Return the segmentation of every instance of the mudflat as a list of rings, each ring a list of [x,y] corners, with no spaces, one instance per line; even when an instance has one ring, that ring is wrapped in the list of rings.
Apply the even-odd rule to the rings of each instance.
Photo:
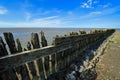
[[[116,31],[113,35],[113,37],[109,40],[109,44],[106,49],[104,53],[101,57],[99,62],[98,62],[96,67],[97,75],[97,79],[95,80],[120,80],[120,31]]]

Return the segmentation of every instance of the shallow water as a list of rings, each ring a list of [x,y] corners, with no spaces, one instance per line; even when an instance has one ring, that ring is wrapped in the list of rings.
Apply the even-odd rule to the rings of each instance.
[[[79,30],[86,30],[87,32],[91,30],[88,28],[83,29],[79,28],[1,28],[0,31],[0,37],[1,35],[3,39],[5,43],[6,43],[4,39],[3,32],[12,32],[14,36],[14,40],[15,39],[19,38],[22,46],[22,48],[26,48],[27,42],[31,40],[30,37],[31,39],[31,33],[38,33],[39,35],[39,39],[41,43],[40,36],[39,32],[42,31],[45,33],[45,36],[47,40],[49,46],[50,45],[51,45],[53,38],[54,37],[57,35],[61,36],[65,36],[63,35],[66,34],[68,32],[79,32]],[[6,47],[8,48],[7,44]],[[119,30],[120,32],[120,29]]]

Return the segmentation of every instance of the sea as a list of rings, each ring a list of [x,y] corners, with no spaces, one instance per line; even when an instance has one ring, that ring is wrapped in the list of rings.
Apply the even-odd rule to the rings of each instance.
[[[88,32],[92,29],[94,28],[0,28],[0,35],[5,43],[7,42],[5,41],[3,33],[6,32],[12,32],[14,37],[14,39],[20,38],[19,39],[21,43],[22,47],[22,48],[26,48],[27,42],[30,41],[31,41],[31,33],[38,33],[39,36],[39,40],[41,43],[40,39],[41,41],[40,37],[40,34],[39,34],[42,30],[43,31],[47,40],[49,46],[50,44],[51,46],[53,39],[53,37],[57,36],[55,35],[64,36],[66,33],[71,32],[79,32],[79,30],[86,30],[84,31]],[[120,29],[116,29],[119,31],[120,31]],[[6,47],[8,48],[7,44]]]

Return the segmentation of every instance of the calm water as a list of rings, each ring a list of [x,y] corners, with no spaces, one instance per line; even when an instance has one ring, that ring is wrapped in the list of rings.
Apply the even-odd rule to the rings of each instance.
[[[14,36],[14,39],[19,38],[21,42],[23,48],[26,48],[27,42],[30,41],[31,35],[31,33],[38,33],[38,35],[40,31],[43,31],[45,34],[45,36],[48,42],[48,45],[51,45],[52,41],[54,36],[58,35],[62,36],[68,32],[73,32],[71,31],[80,32],[78,31],[82,29],[80,28],[10,28],[12,29],[4,28],[6,29],[3,28],[1,29],[0,30],[0,37],[1,35],[3,39],[5,43],[6,43],[4,39],[3,32],[12,32]],[[83,29],[81,30],[86,30],[87,32],[91,29],[85,28],[87,29]],[[40,34],[39,37],[40,39]]]
[[[48,45],[51,45],[53,38],[54,37],[57,35],[62,36],[68,32],[77,31],[78,33],[80,29],[78,28],[63,28],[65,29],[61,28],[27,28],[21,29],[23,28],[17,29],[19,28],[15,29],[15,28],[10,29],[6,28],[7,29],[0,29],[0,37],[1,35],[3,39],[5,43],[6,43],[4,39],[3,32],[12,32],[14,36],[14,39],[19,38],[23,48],[26,48],[27,42],[30,41],[31,35],[31,33],[38,33],[38,35],[40,31],[43,31],[45,34],[46,40],[47,38]],[[87,32],[89,29],[86,29]],[[40,34],[39,37],[40,39]]]

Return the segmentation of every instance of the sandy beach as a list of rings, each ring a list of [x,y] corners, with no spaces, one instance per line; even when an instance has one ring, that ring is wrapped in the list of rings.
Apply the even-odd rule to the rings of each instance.
[[[97,79],[95,80],[120,80],[120,31],[116,31],[113,36],[111,40],[110,39],[109,44],[106,49],[104,53],[101,57],[100,61],[98,62],[96,67],[97,75]]]

